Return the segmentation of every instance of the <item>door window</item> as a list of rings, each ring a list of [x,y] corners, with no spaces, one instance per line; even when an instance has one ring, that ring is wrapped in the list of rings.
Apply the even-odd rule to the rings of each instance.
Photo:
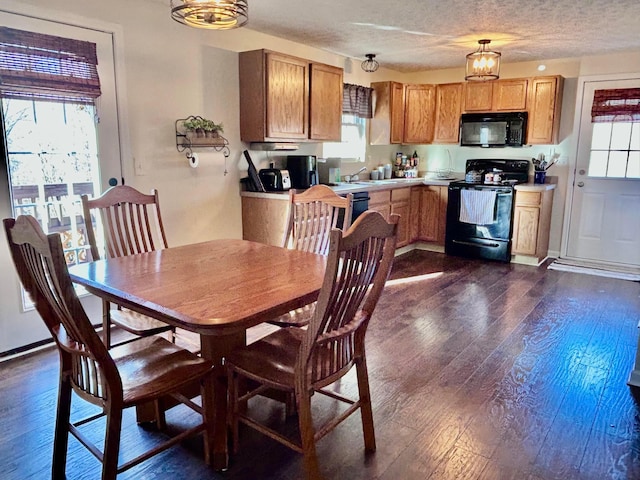
[[[640,179],[640,122],[608,122],[593,124],[588,176],[593,177],[628,178]]]

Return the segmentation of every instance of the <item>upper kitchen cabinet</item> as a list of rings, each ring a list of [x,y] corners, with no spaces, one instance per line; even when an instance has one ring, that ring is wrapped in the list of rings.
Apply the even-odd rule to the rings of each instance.
[[[558,134],[560,122],[560,113],[562,101],[563,81],[563,77],[559,76],[551,76],[547,77],[536,77],[531,80],[529,91],[528,109],[529,113],[527,133],[527,144],[554,144],[558,143]]]
[[[329,141],[341,141],[341,136],[343,89],[343,69],[319,63],[311,63],[310,70],[309,136],[310,140]]]
[[[499,111],[524,111],[527,106],[527,93],[528,79],[512,79],[508,80],[500,80],[493,82],[493,106],[492,110]]]
[[[435,126],[434,143],[458,143],[459,139],[459,124],[462,107],[464,84],[460,83],[455,83],[451,84],[438,84],[436,87],[436,117]]]
[[[404,93],[404,84],[395,82],[372,82],[371,86],[374,90],[373,118],[370,120],[369,137],[371,145],[380,145],[399,144],[403,142],[404,136],[404,121],[405,117],[404,110],[405,106]]]
[[[405,99],[404,112],[404,124],[403,143],[408,144],[424,144],[433,142],[434,131],[436,100],[436,85],[430,85],[419,84],[414,85],[410,84],[404,86],[404,95]]]
[[[465,93],[465,102],[464,111],[469,112],[487,112],[492,110],[493,88],[493,82],[486,81],[488,82],[467,82],[464,87]]]
[[[241,139],[246,142],[292,141],[311,140],[340,140],[342,91],[343,87],[341,69],[266,50],[240,52],[239,59],[240,110]],[[312,110],[310,115],[310,102]]]

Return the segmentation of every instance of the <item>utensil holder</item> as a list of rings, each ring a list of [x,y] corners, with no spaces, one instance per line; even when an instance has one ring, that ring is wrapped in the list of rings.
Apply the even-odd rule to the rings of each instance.
[[[546,171],[535,171],[534,174],[534,184],[544,184],[546,180]]]

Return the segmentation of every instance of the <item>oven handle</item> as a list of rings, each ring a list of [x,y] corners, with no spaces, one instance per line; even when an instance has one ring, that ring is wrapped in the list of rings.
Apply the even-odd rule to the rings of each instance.
[[[465,241],[455,240],[455,239],[451,241],[453,243],[468,246],[476,247],[478,246],[495,248],[499,248],[501,244],[493,243],[484,243]]]

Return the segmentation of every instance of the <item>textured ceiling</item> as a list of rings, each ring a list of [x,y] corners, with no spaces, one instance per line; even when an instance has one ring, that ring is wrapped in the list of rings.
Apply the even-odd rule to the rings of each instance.
[[[249,23],[244,27],[342,55],[363,60],[366,53],[374,53],[381,66],[402,72],[411,72],[463,66],[465,55],[477,48],[477,40],[484,38],[491,39],[491,48],[502,52],[502,63],[546,60],[634,50],[640,50],[640,0],[487,0],[479,1],[457,0],[306,0],[249,0]]]

